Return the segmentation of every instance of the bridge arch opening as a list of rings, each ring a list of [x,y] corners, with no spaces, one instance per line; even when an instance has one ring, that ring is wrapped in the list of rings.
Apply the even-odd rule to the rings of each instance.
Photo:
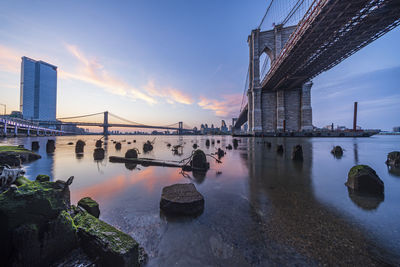
[[[260,81],[262,81],[265,77],[269,70],[271,66],[271,63],[273,59],[273,54],[272,50],[267,47],[265,47],[262,51],[262,52],[259,58],[259,66],[260,74],[259,72]]]

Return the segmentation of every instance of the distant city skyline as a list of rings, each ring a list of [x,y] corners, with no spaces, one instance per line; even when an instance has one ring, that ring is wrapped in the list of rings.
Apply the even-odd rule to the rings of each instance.
[[[219,125],[222,119],[230,123],[232,117],[238,116],[248,64],[247,37],[260,21],[266,9],[266,1],[260,0],[250,2],[234,1],[227,3],[211,1],[194,2],[173,0],[168,2],[152,1],[122,1],[117,4],[105,1],[69,2],[35,1],[5,1],[0,4],[0,103],[7,105],[7,111],[19,110],[20,59],[24,56],[45,61],[58,66],[58,78],[57,118],[99,112],[108,110],[123,117],[142,123],[160,125],[182,121],[194,127],[206,122]],[[359,125],[365,128],[378,128],[389,130],[399,125],[400,104],[400,54],[397,47],[400,42],[400,29],[396,28],[335,67],[315,78],[312,90],[313,124],[321,128],[332,123],[351,127],[353,101],[359,101]]]

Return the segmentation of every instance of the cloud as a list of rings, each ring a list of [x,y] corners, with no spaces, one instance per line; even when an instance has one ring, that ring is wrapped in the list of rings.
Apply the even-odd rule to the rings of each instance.
[[[242,99],[242,95],[238,94],[229,94],[231,95],[226,95],[222,96],[222,100],[211,99],[204,97],[200,97],[200,101],[198,103],[199,106],[204,109],[214,111],[217,116],[222,117],[230,117],[237,116],[241,103]]]
[[[59,73],[61,78],[67,78],[74,79],[82,81],[93,84],[102,88],[106,91],[117,95],[126,96],[134,100],[139,99],[146,101],[149,104],[154,104],[158,102],[155,99],[138,89],[130,85],[119,78],[114,76],[107,71],[102,64],[101,64],[95,59],[90,59],[86,56],[74,45],[66,44],[66,47],[70,54],[72,54],[79,61],[80,65],[77,73],[73,73],[60,70]]]
[[[150,80],[146,86],[144,88],[150,95],[165,98],[166,102],[172,104],[177,103],[186,104],[188,105],[193,104],[194,101],[191,96],[177,89],[169,87],[165,88],[156,88],[154,81]]]
[[[22,54],[18,51],[0,44],[0,70],[3,71],[14,73],[18,73],[20,70],[20,66],[21,58]]]

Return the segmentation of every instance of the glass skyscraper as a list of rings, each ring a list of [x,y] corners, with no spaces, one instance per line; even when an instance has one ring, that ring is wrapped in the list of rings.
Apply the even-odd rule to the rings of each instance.
[[[50,121],[55,121],[56,119],[57,86],[57,67],[42,61],[37,61],[26,57],[22,57],[21,70],[20,101],[20,108],[24,119],[30,119]]]

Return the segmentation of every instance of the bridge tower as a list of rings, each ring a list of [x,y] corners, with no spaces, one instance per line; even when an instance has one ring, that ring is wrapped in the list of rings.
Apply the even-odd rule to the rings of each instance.
[[[183,122],[179,122],[179,127],[178,134],[181,135],[182,135],[183,131]]]
[[[312,130],[311,89],[312,83],[306,83],[300,88],[280,88],[276,89],[268,88],[262,88],[262,82],[260,79],[260,57],[264,52],[269,58],[272,66],[275,60],[279,57],[280,53],[291,34],[296,28],[296,26],[283,27],[282,25],[276,25],[273,30],[265,31],[260,31],[259,29],[253,30],[248,38],[249,52],[250,61],[249,62],[249,87],[247,92],[248,100],[248,116],[249,132],[255,135],[261,134],[264,132],[273,132],[286,130],[291,131]]]
[[[105,111],[104,114],[103,129],[103,134],[104,136],[108,136],[109,134],[108,127],[109,129],[108,116],[108,111]]]

